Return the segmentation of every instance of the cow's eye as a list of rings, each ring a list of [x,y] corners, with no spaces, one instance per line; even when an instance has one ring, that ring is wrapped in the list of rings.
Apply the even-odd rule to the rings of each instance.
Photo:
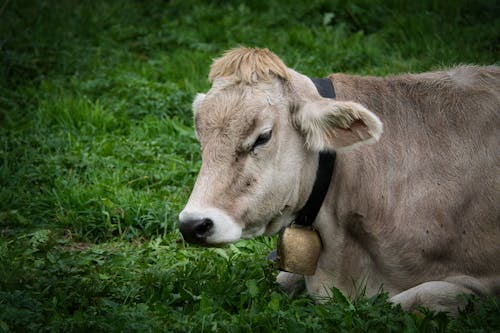
[[[266,144],[271,138],[272,134],[272,130],[268,130],[259,135],[259,136],[254,143],[252,147],[252,151],[257,147]]]

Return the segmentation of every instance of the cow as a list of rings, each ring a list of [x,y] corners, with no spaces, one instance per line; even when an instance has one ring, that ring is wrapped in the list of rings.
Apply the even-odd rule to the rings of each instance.
[[[285,287],[296,286],[302,278],[308,293],[319,299],[330,295],[334,286],[350,297],[355,297],[361,285],[369,296],[385,290],[393,303],[409,311],[421,306],[456,314],[466,301],[459,294],[500,296],[500,220],[499,215],[500,167],[500,66],[461,66],[439,71],[382,77],[369,77],[341,74],[327,76],[335,92],[336,98],[323,97],[311,79],[286,66],[280,58],[267,49],[239,47],[226,52],[212,63],[209,76],[212,86],[206,94],[197,94],[193,103],[195,133],[201,148],[202,164],[189,200],[179,216],[179,228],[186,241],[207,246],[215,246],[262,235],[273,235],[292,223],[310,196],[316,177],[319,153],[336,151],[336,158],[326,195],[314,220],[314,228],[319,234],[322,244],[316,268],[312,275],[306,276],[285,272],[278,273],[277,281]]]

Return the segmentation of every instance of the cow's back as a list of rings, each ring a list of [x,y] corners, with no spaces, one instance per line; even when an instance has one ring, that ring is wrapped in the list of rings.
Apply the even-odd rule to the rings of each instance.
[[[408,287],[418,282],[445,277],[457,273],[483,277],[500,272],[500,217],[498,201],[500,188],[499,171],[500,142],[498,132],[500,125],[500,67],[485,67],[465,66],[439,72],[381,78],[352,76],[337,74],[331,76],[338,99],[354,101],[362,104],[378,115],[384,124],[384,133],[378,143],[339,154],[334,182],[334,190],[329,198],[340,228],[345,228],[347,234],[359,243],[359,248],[370,256],[370,261],[381,275],[390,272],[395,289]],[[357,221],[354,229],[350,222]]]

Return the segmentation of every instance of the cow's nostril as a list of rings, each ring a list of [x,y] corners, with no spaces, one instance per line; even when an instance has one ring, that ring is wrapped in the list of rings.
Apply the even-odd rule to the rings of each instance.
[[[211,234],[214,224],[212,220],[208,218],[203,219],[187,220],[179,220],[179,226],[180,230],[184,238],[187,242],[194,243],[202,244],[206,243],[206,238]]]
[[[195,229],[196,236],[200,237],[201,238],[208,236],[207,235],[214,225],[212,220],[207,218],[205,220],[204,218],[201,222]]]

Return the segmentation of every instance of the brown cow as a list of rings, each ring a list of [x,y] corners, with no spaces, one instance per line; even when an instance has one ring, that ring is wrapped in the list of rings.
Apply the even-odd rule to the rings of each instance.
[[[369,296],[384,288],[393,301],[408,310],[420,305],[454,313],[461,304],[458,294],[500,295],[500,231],[499,196],[500,67],[464,66],[436,72],[386,77],[364,77],[340,74],[329,75],[336,93],[336,99],[322,98],[309,78],[285,66],[277,56],[265,49],[236,48],[227,52],[212,64],[210,76],[213,85],[207,94],[198,94],[193,104],[196,134],[202,149],[202,166],[189,201],[179,217],[180,230],[187,241],[208,245],[234,242],[242,238],[274,234],[291,223],[308,198],[313,185],[320,151],[338,151],[329,190],[314,224],[320,235],[323,245],[315,274],[305,277],[306,289],[314,295],[326,296],[333,285],[352,297],[361,283]],[[282,272],[277,279],[284,285],[296,283],[297,275]]]

